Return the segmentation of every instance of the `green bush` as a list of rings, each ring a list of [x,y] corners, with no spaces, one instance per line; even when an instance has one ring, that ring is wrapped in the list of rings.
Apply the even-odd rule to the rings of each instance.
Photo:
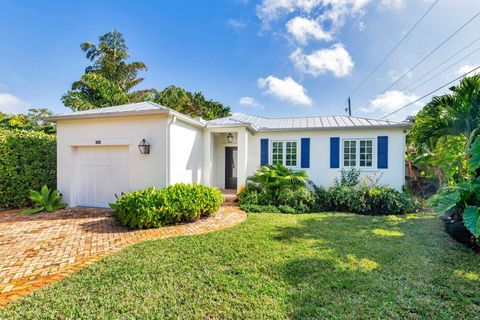
[[[17,130],[8,130],[0,129],[0,208],[18,208],[30,206],[32,203],[29,197],[29,190],[40,190],[44,184],[51,188],[56,188],[56,140],[55,136],[46,134],[41,132]]]
[[[196,184],[187,184],[179,183],[160,190],[153,187],[124,194],[118,199],[115,204],[110,205],[115,211],[115,218],[121,223],[131,228],[147,228],[158,227],[169,224],[194,221],[202,217],[210,216],[216,213],[224,199],[219,188],[210,187]]]
[[[315,208],[321,211],[328,211],[349,212],[368,215],[389,215],[402,214],[416,212],[420,209],[421,205],[418,199],[404,192],[400,192],[388,186],[374,186],[360,185],[358,186],[334,186],[327,190],[322,187],[315,187],[316,206]]]
[[[289,209],[293,209],[297,213],[301,213],[310,212],[311,208],[315,203],[315,198],[313,193],[306,187],[302,185],[302,187],[291,188],[287,188],[281,189],[278,195],[278,202],[279,206],[285,206],[289,208],[287,209],[281,210],[282,212],[287,211],[292,211]]]
[[[249,213],[281,213],[280,209],[277,207],[273,205],[260,205],[250,204],[246,204],[241,206],[241,208],[245,211]]]

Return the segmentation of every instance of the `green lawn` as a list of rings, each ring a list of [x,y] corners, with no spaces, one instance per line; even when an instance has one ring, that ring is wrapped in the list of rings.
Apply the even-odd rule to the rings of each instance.
[[[105,259],[61,281],[42,289],[0,310],[0,318],[34,319],[39,318],[140,318],[223,319],[227,318],[358,319],[472,319],[480,317],[480,256],[457,244],[444,233],[442,223],[432,215],[423,214],[404,216],[374,217],[345,214],[313,214],[295,215],[253,214],[243,224],[234,228],[199,236],[145,242],[131,247]]]

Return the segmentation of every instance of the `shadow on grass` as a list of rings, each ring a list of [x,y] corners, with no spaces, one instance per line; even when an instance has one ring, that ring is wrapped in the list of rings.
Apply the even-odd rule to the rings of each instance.
[[[464,293],[472,297],[472,292],[480,283],[480,265],[471,265],[471,252],[453,243],[441,228],[441,223],[436,223],[433,215],[424,215],[371,217],[348,214],[327,214],[310,218],[306,215],[299,217],[297,225],[276,228],[274,239],[287,243],[304,243],[307,247],[301,256],[291,260],[282,267],[284,280],[290,285],[288,300],[290,307],[290,317],[296,319],[323,318],[384,318],[413,317],[426,318],[435,316],[436,308],[458,304],[458,300]],[[475,310],[474,303],[479,302],[480,295],[475,293],[472,300],[466,302]],[[461,292],[458,291],[458,281],[463,284]],[[448,294],[448,290],[457,290],[454,294]]]

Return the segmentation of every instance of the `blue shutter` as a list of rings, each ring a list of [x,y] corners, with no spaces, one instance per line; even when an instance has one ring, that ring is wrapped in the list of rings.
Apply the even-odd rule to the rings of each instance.
[[[301,138],[301,168],[309,168],[310,166],[310,138]]]
[[[330,140],[330,168],[339,168],[340,166],[340,138],[338,137],[331,137]]]
[[[377,139],[377,145],[378,151],[377,160],[378,162],[377,167],[380,169],[387,169],[388,167],[388,136],[378,136]]]
[[[267,165],[269,160],[268,151],[268,147],[269,143],[268,139],[261,139],[260,142],[260,166]]]

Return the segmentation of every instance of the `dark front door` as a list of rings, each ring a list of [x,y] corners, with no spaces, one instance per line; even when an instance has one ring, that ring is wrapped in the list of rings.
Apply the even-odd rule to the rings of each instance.
[[[237,147],[226,147],[225,150],[225,188],[228,189],[237,189]]]

